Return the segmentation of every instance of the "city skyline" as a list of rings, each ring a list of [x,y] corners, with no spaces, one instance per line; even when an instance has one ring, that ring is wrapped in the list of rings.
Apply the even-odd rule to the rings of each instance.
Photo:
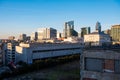
[[[100,22],[102,26],[102,30],[108,29],[111,28],[112,25],[116,24],[120,24],[120,14],[120,1],[118,0],[0,0],[0,38],[7,38],[12,35],[14,36],[18,36],[19,34],[24,33],[28,35],[33,34],[31,33],[37,31],[38,28],[45,27],[52,27],[56,29],[61,32],[63,32],[64,26],[64,22],[74,20],[75,24],[75,31],[76,29],[79,33],[82,27],[91,27],[91,31],[94,31],[96,22],[98,21]]]

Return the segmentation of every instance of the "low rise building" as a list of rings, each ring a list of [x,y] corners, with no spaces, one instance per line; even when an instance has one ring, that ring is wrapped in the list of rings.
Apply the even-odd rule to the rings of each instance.
[[[81,54],[80,61],[80,73],[81,79],[79,80],[120,80],[120,53],[114,51],[106,50],[87,50],[82,53],[84,54]]]
[[[22,61],[28,63],[28,64],[33,63],[34,60],[42,59],[46,58],[50,58],[63,56],[77,54],[83,53],[82,52],[83,45],[78,43],[30,43],[28,44],[22,43],[18,46],[16,46],[16,62]]]
[[[107,45],[111,44],[111,37],[107,34],[102,33],[104,32],[96,32],[98,31],[85,35],[84,36],[84,41],[85,45],[98,46]]]
[[[65,39],[64,38],[64,42],[77,43],[85,44],[84,43],[84,42],[83,38],[77,37],[69,37]]]

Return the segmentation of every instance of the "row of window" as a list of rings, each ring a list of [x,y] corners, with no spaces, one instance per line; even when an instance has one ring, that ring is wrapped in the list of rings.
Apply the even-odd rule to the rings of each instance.
[[[34,50],[33,53],[43,52],[56,51],[68,50],[72,50],[81,49],[80,47],[76,48],[68,48],[60,49],[56,49],[44,50]]]
[[[120,60],[104,59],[100,59],[92,58],[85,58],[85,70],[92,71],[105,72],[109,72],[120,73]]]

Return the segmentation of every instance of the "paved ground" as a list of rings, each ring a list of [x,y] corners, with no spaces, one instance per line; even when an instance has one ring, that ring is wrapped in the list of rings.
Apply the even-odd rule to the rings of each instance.
[[[42,70],[36,72],[32,72],[27,74],[22,75],[7,79],[4,80],[80,80],[80,64],[79,63],[81,62],[77,61],[72,61],[74,62],[65,63],[67,64],[60,65],[50,68]]]

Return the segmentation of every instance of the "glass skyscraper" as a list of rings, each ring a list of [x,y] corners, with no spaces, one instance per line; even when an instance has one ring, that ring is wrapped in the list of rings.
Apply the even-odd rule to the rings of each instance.
[[[79,35],[78,34],[74,29],[74,21],[67,21],[69,22],[65,22],[65,27],[63,31],[64,35],[65,38],[75,36]]]
[[[101,23],[100,22],[96,22],[96,26],[94,27],[96,27],[96,31],[101,32]]]

